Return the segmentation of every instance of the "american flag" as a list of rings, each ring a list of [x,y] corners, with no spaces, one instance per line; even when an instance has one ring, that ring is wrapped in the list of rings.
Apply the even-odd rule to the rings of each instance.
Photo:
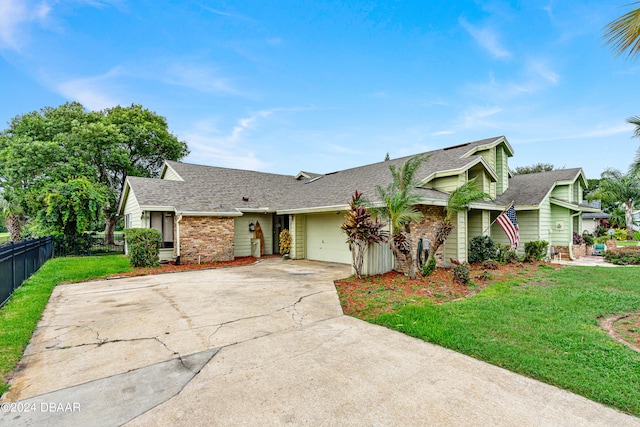
[[[506,233],[511,245],[510,250],[518,246],[520,242],[519,229],[518,223],[515,210],[513,202],[510,207],[499,216],[495,219],[505,232]]]

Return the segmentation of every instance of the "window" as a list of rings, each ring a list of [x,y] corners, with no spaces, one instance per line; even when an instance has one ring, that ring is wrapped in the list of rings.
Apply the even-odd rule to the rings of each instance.
[[[151,223],[151,227],[159,231],[162,235],[162,239],[161,248],[174,248],[174,214],[171,212],[151,212],[150,217]]]
[[[126,214],[125,217],[125,229],[131,228],[131,214]]]

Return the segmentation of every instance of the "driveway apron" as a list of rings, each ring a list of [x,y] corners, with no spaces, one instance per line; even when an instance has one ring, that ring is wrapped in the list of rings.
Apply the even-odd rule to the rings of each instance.
[[[316,262],[267,259],[253,266],[61,285],[56,288],[6,394],[1,399],[0,425],[185,426],[234,425],[423,425],[640,426],[640,420],[568,392],[384,328],[344,316],[332,280],[350,275],[349,266]]]

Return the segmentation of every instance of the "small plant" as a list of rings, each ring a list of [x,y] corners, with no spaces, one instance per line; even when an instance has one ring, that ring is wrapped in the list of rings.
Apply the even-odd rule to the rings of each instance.
[[[604,257],[606,261],[610,262],[617,265],[640,265],[640,247],[636,246],[630,246],[626,247],[612,249],[604,253]]]
[[[284,229],[280,232],[279,237],[279,248],[280,254],[289,254],[291,250],[291,237],[290,233],[288,229]]]
[[[628,239],[627,238],[627,230],[625,229],[614,229],[614,234],[613,238],[619,241]]]
[[[584,240],[584,243],[588,246],[593,246],[594,244],[594,236],[589,233],[590,232],[585,231],[582,236]]]
[[[495,242],[488,236],[478,236],[471,239],[469,249],[469,262],[473,264],[474,263],[479,263],[483,262],[487,260],[495,259],[496,255],[497,249]]]
[[[160,231],[149,228],[147,229],[128,229],[125,237],[131,266],[136,267],[144,267],[157,266],[159,263],[159,251],[162,237]]]
[[[497,263],[493,260],[485,260],[483,263],[483,268],[486,270],[497,270],[498,268],[498,267]]]
[[[633,240],[640,241],[640,231],[637,231],[633,233]]]
[[[547,254],[548,242],[544,241],[533,241],[525,243],[525,261],[530,262],[539,261],[543,259]],[[574,233],[575,238],[576,233]]]
[[[608,238],[608,236],[601,236],[596,238],[596,243],[601,244],[605,244],[607,242]]]
[[[573,232],[573,244],[577,245],[586,243],[584,237],[576,232]]]
[[[515,249],[510,249],[510,246],[497,244],[497,252],[495,260],[500,263],[505,264],[513,264],[519,262],[519,258],[518,257]]]
[[[453,269],[454,277],[454,281],[462,285],[467,285],[470,280],[470,265],[467,263],[462,263],[454,265]]]
[[[436,266],[436,262],[435,258],[430,258],[429,260],[421,265],[423,277],[427,277],[431,275],[435,270]]]

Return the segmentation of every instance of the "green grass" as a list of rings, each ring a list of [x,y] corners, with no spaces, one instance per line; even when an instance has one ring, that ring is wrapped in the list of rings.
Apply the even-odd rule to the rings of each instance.
[[[45,263],[38,272],[31,277],[18,289],[14,293],[10,299],[0,310],[0,376],[3,380],[0,384],[0,396],[9,388],[4,382],[20,360],[53,290],[58,284],[79,282],[108,276],[112,274],[130,271],[129,259],[118,254],[108,256],[55,258]]]
[[[636,241],[617,241],[616,244],[619,247],[634,246],[638,246],[638,242]]]
[[[599,319],[613,315],[640,311],[640,267],[615,268],[583,267],[570,267],[548,273],[542,281],[526,283],[521,280],[494,284],[469,299],[436,306],[429,303],[422,306],[408,305],[393,313],[380,314],[373,322],[437,344],[576,393],[640,417],[640,354],[613,340],[599,326]]]
[[[9,242],[10,238],[10,236],[8,232],[0,232],[0,244],[4,243]]]

